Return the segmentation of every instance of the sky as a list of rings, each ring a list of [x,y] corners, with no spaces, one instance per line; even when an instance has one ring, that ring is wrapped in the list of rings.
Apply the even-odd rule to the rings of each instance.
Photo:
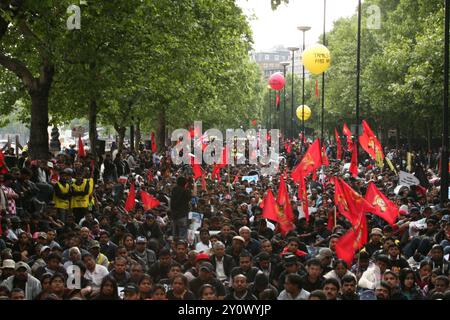
[[[296,29],[302,24],[313,28],[306,33],[306,46],[317,42],[322,33],[323,27],[323,0],[290,0],[288,4],[281,4],[275,12],[271,10],[270,0],[236,0],[236,3],[242,8],[244,13],[249,17],[256,16],[249,21],[253,31],[254,51],[260,51],[269,50],[279,45],[287,47],[292,46],[301,46],[302,42],[302,32]],[[330,31],[335,20],[342,17],[348,17],[355,13],[357,8],[358,0],[327,0],[326,32]]]

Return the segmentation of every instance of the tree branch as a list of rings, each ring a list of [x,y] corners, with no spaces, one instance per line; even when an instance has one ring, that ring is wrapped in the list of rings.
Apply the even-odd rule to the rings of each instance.
[[[18,22],[17,27],[18,25],[19,29],[24,36],[25,37],[36,41],[36,46],[42,57],[47,57],[50,53],[50,48],[46,47],[44,42],[32,31],[23,19],[20,19]]]
[[[0,52],[0,65],[1,65],[18,76],[21,79],[25,86],[29,91],[33,91],[37,89],[37,84],[35,79],[32,74],[22,61],[17,59],[9,57]]]

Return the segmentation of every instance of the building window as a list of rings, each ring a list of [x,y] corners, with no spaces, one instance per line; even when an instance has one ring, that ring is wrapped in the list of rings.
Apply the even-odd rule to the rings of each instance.
[[[266,53],[265,58],[266,61],[270,60],[270,55],[267,55]]]
[[[279,61],[279,57],[280,59],[279,55],[275,55],[275,61]]]

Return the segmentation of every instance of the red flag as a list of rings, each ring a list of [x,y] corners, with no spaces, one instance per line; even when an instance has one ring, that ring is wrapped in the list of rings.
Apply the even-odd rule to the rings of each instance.
[[[221,180],[220,172],[220,168],[221,168],[219,164],[215,164],[214,168],[213,169],[211,177],[213,180],[216,179],[217,179],[219,183]]]
[[[361,217],[364,213],[369,212],[373,213],[377,210],[373,206],[358,193],[354,190],[344,181],[340,178],[334,178],[335,188],[335,201],[340,213],[344,216],[355,226],[360,222]]]
[[[237,174],[234,179],[232,183],[233,185],[239,181],[239,174]]]
[[[159,200],[154,197],[146,192],[142,191],[141,192],[141,199],[145,210],[149,210],[159,206],[161,204]]]
[[[337,146],[337,158],[338,160],[342,160],[342,150],[340,137],[338,132],[336,128],[335,129],[335,135]]]
[[[358,224],[355,228],[350,229],[346,234],[339,238],[336,244],[336,253],[338,258],[346,261],[348,265],[351,265],[352,263],[355,251],[363,247],[367,242],[367,224],[366,219],[363,214]]]
[[[149,169],[147,177],[148,183],[151,183],[153,181],[154,177],[153,173],[151,169]]]
[[[306,177],[312,172],[314,171],[322,165],[322,156],[319,139],[317,139],[308,149],[303,158],[297,167],[292,171],[291,175],[293,180],[297,183],[299,183],[301,176]]]
[[[381,160],[385,159],[384,158],[384,153],[383,153],[381,144],[369,126],[365,120],[363,120],[362,123],[363,131],[361,135],[360,137],[359,135],[359,144],[360,142],[362,148],[370,155],[372,159],[377,160],[377,152],[379,155]]]
[[[194,180],[196,180],[201,177],[202,177],[202,170],[200,164],[194,164],[196,163],[192,164],[192,168],[194,176]]]
[[[273,221],[278,221],[279,211],[279,209],[276,202],[271,189],[268,189],[267,193],[263,200],[263,207],[262,205],[263,211],[262,216],[267,219],[269,219]]]
[[[369,184],[365,198],[368,202],[374,206],[375,210],[373,213],[379,216],[389,223],[390,225],[394,224],[399,213],[398,207],[383,194],[375,185],[372,181]]]
[[[154,132],[151,132],[151,145],[152,153],[158,152],[157,151],[157,150],[155,138]]]
[[[136,195],[135,188],[135,184],[133,183],[131,183],[130,191],[129,191],[126,202],[124,207],[125,211],[127,211],[128,212],[133,210],[135,206],[135,199]]]
[[[356,178],[358,175],[358,150],[356,142],[355,144],[354,142],[353,147],[352,153],[351,164],[349,170],[350,173]]]
[[[334,216],[334,214],[329,212],[328,213],[327,229],[330,231],[332,231],[335,225]]]
[[[315,85],[315,95],[318,99],[319,97],[319,93],[318,80],[316,80]]]
[[[328,157],[326,153],[325,146],[322,146],[322,164],[325,166],[329,166],[329,161]]]
[[[202,174],[202,178],[201,183],[202,189],[203,191],[207,191],[207,186],[205,176],[206,175]]]
[[[347,150],[351,150],[353,149],[353,145],[352,136],[351,132],[346,123],[344,123],[343,130],[343,134],[346,136],[347,140]]]
[[[255,119],[252,120],[252,125],[255,126],[257,125],[257,120]]]
[[[0,174],[4,174],[9,172],[7,165],[6,166],[4,155],[2,151],[0,151]]]
[[[79,136],[78,145],[78,156],[79,158],[86,157],[86,153],[84,147],[83,140],[82,142],[81,136]]]
[[[308,199],[305,181],[303,176],[301,176],[301,178],[299,182],[298,193],[298,198],[301,200],[302,204],[303,213],[304,213],[306,221],[309,221],[309,208]]]
[[[281,233],[285,235],[285,234],[294,229],[294,227],[292,223],[294,218],[292,208],[290,203],[289,196],[283,175],[280,178],[279,190],[278,188],[277,204],[279,205],[278,216],[277,221],[278,221]]]

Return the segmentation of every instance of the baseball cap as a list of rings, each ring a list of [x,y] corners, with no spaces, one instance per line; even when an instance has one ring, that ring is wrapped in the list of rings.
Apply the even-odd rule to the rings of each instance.
[[[298,262],[298,260],[297,256],[296,256],[292,254],[289,254],[284,256],[284,262],[286,266],[292,265],[295,264],[299,263]]]
[[[100,248],[100,245],[98,241],[95,240],[91,241],[91,242],[89,246],[89,249],[98,248]]]
[[[209,262],[204,262],[200,265],[199,270],[209,271],[207,272],[213,272],[214,270],[214,269],[213,265]]]
[[[206,253],[199,253],[196,257],[196,262],[203,260],[208,260],[208,261],[210,260],[210,256]]]
[[[381,229],[379,228],[373,228],[370,233],[370,237],[372,235],[376,235],[383,236],[383,233]]]
[[[125,286],[123,290],[121,290],[121,292],[138,293],[139,291],[139,290],[136,285],[132,284],[129,284]]]
[[[326,248],[321,248],[319,251],[319,253],[317,257],[320,258],[332,257],[333,255],[332,251],[330,250],[332,249]]]
[[[47,240],[48,236],[47,238],[47,233],[43,232],[39,232],[38,234],[38,238],[42,238],[46,240]]]
[[[15,269],[15,264],[14,260],[10,259],[5,259],[3,262],[3,264],[1,268],[2,269]]]
[[[136,243],[147,243],[147,239],[145,237],[141,236],[139,236],[138,238],[137,236]]]
[[[52,249],[48,246],[43,246],[40,251],[40,253],[41,253],[48,249],[49,250],[50,250]]]
[[[31,269],[28,264],[22,261],[18,261],[20,262],[15,263],[15,269],[16,271],[20,268],[22,267],[26,269],[28,271],[26,272],[31,272]]]

